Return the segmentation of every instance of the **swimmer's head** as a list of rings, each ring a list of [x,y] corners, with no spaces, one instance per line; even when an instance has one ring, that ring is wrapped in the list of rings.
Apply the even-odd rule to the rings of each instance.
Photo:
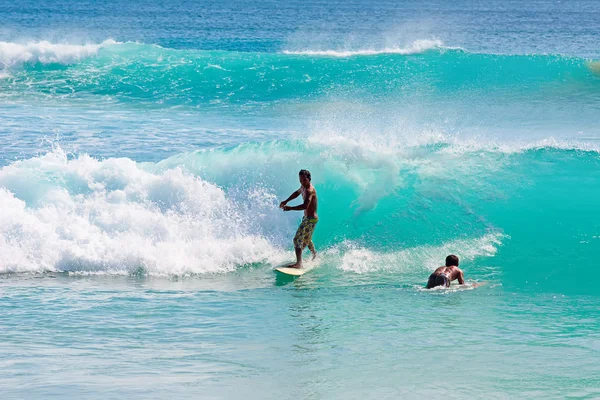
[[[455,255],[449,255],[446,257],[445,264],[447,266],[457,266],[458,268],[459,262],[459,258]]]

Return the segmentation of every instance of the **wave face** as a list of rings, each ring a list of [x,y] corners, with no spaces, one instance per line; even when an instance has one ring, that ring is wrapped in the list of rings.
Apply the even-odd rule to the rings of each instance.
[[[557,288],[539,278],[570,272],[560,278],[560,290],[595,290],[593,286],[582,288],[580,278],[600,250],[599,226],[592,221],[598,184],[597,171],[600,161],[596,152],[546,147],[522,149],[511,152],[492,150],[469,150],[450,144],[405,147],[369,146],[350,141],[326,142],[313,138],[307,141],[276,141],[180,154],[156,163],[138,163],[126,158],[95,159],[85,155],[69,157],[59,148],[45,155],[13,163],[0,170],[2,209],[0,213],[0,243],[3,250],[0,265],[1,272],[34,272],[55,271],[75,273],[181,275],[231,272],[243,267],[279,263],[292,256],[290,244],[299,216],[281,212],[276,205],[297,187],[296,172],[302,165],[310,165],[320,198],[320,221],[314,237],[325,270],[342,271],[360,276],[394,276],[417,281],[438,265],[448,253],[457,253],[473,277],[503,279],[504,285],[526,287],[533,283],[549,290]],[[576,237],[570,248],[560,245]],[[590,185],[580,185],[581,178]]]

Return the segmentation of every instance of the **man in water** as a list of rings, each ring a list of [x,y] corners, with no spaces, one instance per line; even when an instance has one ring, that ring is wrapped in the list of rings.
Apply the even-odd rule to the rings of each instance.
[[[307,246],[313,255],[313,260],[316,256],[316,252],[312,240],[312,236],[318,220],[317,211],[318,202],[316,190],[311,183],[311,173],[304,169],[299,172],[300,188],[289,196],[289,198],[279,204],[283,211],[300,210],[304,210],[304,216],[300,225],[297,230],[296,234],[293,241],[297,260],[295,264],[291,265],[290,268],[302,268],[302,252]],[[291,207],[286,205],[288,202],[298,197],[301,194],[303,198],[303,204]]]
[[[455,255],[450,255],[446,257],[445,265],[438,268],[431,274],[428,280],[426,288],[429,289],[439,286],[450,287],[451,281],[458,280],[461,285],[465,283],[464,279],[464,275],[461,269],[458,268],[459,262],[459,258]]]

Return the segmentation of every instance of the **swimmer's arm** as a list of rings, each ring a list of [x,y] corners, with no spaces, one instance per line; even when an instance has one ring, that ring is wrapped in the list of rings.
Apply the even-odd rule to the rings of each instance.
[[[464,277],[464,275],[461,269],[459,272],[458,281],[460,285],[463,285],[465,282]]]
[[[301,193],[301,188],[300,188],[294,192],[284,201],[280,203],[280,208],[282,208],[290,201],[298,197]]]
[[[287,206],[284,206],[284,211],[297,210],[306,210],[310,204],[314,195],[314,193],[308,192],[305,199],[303,204],[296,206],[291,207]]]

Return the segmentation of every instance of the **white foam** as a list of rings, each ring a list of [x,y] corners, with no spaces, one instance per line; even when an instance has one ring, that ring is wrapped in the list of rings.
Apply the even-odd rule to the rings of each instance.
[[[561,139],[551,136],[534,140],[528,140],[520,138],[499,140],[485,135],[462,135],[448,134],[438,130],[425,128],[419,131],[414,130],[409,126],[400,126],[385,132],[370,131],[366,128],[357,128],[353,130],[341,130],[331,124],[318,123],[308,138],[309,143],[321,145],[344,152],[379,154],[383,157],[396,156],[409,157],[413,154],[421,154],[424,147],[430,147],[430,152],[445,155],[460,155],[484,153],[514,154],[545,149],[572,150],[599,153],[600,149],[599,138],[593,137],[583,137],[575,139]]]
[[[25,63],[44,63],[42,64],[56,63],[67,64],[77,62],[84,58],[96,55],[99,49],[112,45],[118,44],[118,42],[111,40],[106,40],[98,44],[85,44],[81,45],[52,43],[47,41],[29,42],[24,44],[0,41],[0,66],[8,68]]]
[[[408,248],[393,252],[376,252],[356,245],[350,242],[337,246],[328,251],[328,257],[339,257],[338,268],[342,270],[360,274],[384,271],[391,272],[414,272],[421,268],[428,271],[432,271],[441,265],[446,256],[451,253],[458,255],[462,260],[472,260],[477,257],[490,257],[496,254],[498,246],[502,244],[502,239],[507,237],[499,233],[490,233],[478,238],[470,239],[459,239],[437,246],[428,245]]]
[[[153,275],[178,275],[229,272],[241,265],[267,261],[275,263],[282,262],[290,254],[275,247],[265,238],[255,233],[249,220],[227,196],[221,188],[188,174],[177,167],[160,172],[149,172],[130,159],[108,159],[103,162],[85,155],[70,160],[59,148],[44,156],[14,163],[0,170],[0,273],[54,271],[111,274],[130,274],[139,271]]]
[[[209,64],[203,69],[216,69],[226,71],[230,71],[228,70],[227,70],[221,66],[216,64]]]
[[[444,44],[439,40],[426,39],[428,40],[417,40],[413,42],[411,46],[404,48],[394,47],[379,49],[346,50],[312,50],[290,51],[283,51],[284,54],[338,57],[366,56],[384,54],[398,54],[403,55],[423,53],[430,50],[442,48]]]

